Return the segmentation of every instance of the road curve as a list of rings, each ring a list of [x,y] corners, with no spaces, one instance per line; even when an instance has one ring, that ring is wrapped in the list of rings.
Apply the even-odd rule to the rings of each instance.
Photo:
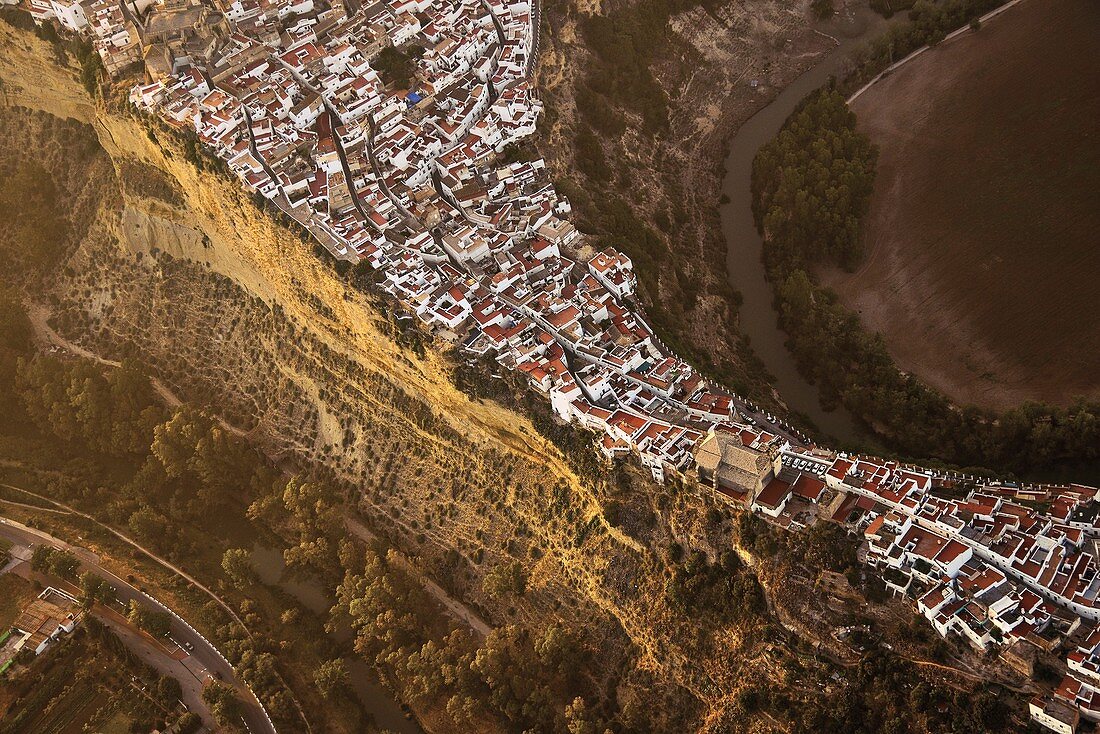
[[[146,607],[169,614],[171,618],[171,638],[185,646],[193,646],[189,656],[198,664],[198,668],[187,667],[201,683],[210,676],[216,677],[237,689],[245,709],[245,723],[253,734],[277,734],[276,729],[258,699],[248,686],[238,678],[232,667],[216,647],[168,606],[102,566],[97,555],[93,552],[7,518],[0,517],[0,536],[16,545],[33,547],[43,545],[70,552],[81,562],[81,571],[89,571],[111,584],[119,601],[125,606],[132,600]],[[118,625],[107,624],[117,632]]]

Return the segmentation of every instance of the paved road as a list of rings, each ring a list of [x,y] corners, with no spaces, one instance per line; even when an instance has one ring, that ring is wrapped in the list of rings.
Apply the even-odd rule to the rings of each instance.
[[[525,71],[529,77],[532,75],[536,66],[541,44],[541,0],[533,0],[531,8],[531,24],[533,37],[528,57]]]
[[[34,497],[70,514],[78,516],[98,526],[155,561],[163,567],[181,577],[215,601],[243,628],[247,627],[231,606],[206,586],[183,570],[122,533],[102,523],[93,516],[78,510],[72,507],[26,489],[1,482],[0,486]],[[75,552],[91,553],[78,548]]]
[[[92,612],[106,626],[143,662],[151,666],[161,674],[173,677],[182,685],[180,699],[188,710],[199,715],[207,727],[216,728],[216,723],[211,712],[201,696],[205,682],[210,678],[195,655],[190,655],[184,658],[167,654],[166,648],[146,634],[137,630],[118,615],[106,613],[98,605]]]
[[[245,707],[245,721],[252,734],[276,734],[276,730],[257,699],[246,685],[238,679],[231,665],[209,641],[168,607],[102,566],[99,558],[95,553],[9,519],[0,517],[0,536],[15,545],[32,548],[43,545],[71,552],[81,563],[81,572],[90,571],[111,584],[123,608],[132,600],[149,608],[168,613],[172,617],[170,641],[155,641],[147,635],[139,635],[131,630],[126,639],[142,638],[146,652],[153,659],[159,659],[158,669],[178,677],[191,701],[185,700],[190,709],[195,701],[194,696],[201,695],[202,684],[212,676],[217,677],[236,688]],[[103,615],[108,625],[117,632],[120,627],[125,627],[118,612],[112,611]],[[172,653],[179,658],[177,666],[170,663]],[[173,640],[189,648],[190,653],[174,644]],[[153,654],[157,646],[162,646],[162,655]],[[201,715],[205,708],[194,710]],[[189,678],[196,682],[189,684]]]
[[[422,223],[408,211],[399,198],[391,191],[375,154],[374,141],[377,129],[372,116],[368,116],[368,135],[366,141],[366,149],[368,156],[368,161],[382,191],[404,217],[406,226],[423,228]]]

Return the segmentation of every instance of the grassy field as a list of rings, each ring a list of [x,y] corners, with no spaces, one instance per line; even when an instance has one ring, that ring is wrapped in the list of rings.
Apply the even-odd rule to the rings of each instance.
[[[868,258],[856,273],[829,272],[821,275],[862,318],[866,328],[881,332],[900,367],[916,374],[957,401],[1002,409],[1031,398],[1064,405],[1080,395],[1100,397],[1100,292],[1094,281],[1100,269],[1100,199],[1100,57],[1093,44],[1100,19],[1100,5],[1090,0],[1026,0],[978,30],[924,54],[868,91],[853,104],[861,126],[881,148],[875,195],[865,231]]]

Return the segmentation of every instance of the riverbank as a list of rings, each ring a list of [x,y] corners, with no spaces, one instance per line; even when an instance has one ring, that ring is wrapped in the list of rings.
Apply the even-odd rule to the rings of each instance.
[[[852,105],[860,127],[881,149],[876,189],[865,227],[866,262],[854,274],[828,269],[818,274],[861,319],[865,329],[882,333],[894,361],[958,404],[1005,410],[1030,400],[1065,406],[1079,396],[1100,398],[1100,298],[1092,277],[1100,267],[1100,252],[1094,246],[1100,215],[1094,201],[1100,178],[1100,63],[1090,49],[1100,9],[1086,0],[1023,2],[980,28],[927,51],[859,96]]]
[[[407,713],[408,709],[389,688],[384,685],[373,668],[365,661],[356,657],[346,661],[349,675],[348,683],[360,704],[381,730],[401,734],[425,734],[425,730]],[[260,580],[265,584],[279,589],[292,597],[308,610],[322,619],[326,618],[335,601],[334,595],[316,577],[299,574],[288,575],[281,550],[257,543],[251,550],[252,564]],[[352,630],[345,625],[329,635],[340,644],[347,643],[353,636]]]
[[[786,345],[787,337],[780,327],[762,260],[763,243],[752,217],[751,173],[753,160],[760,148],[774,137],[805,96],[842,71],[851,51],[883,31],[887,23],[866,6],[851,7],[821,26],[820,33],[827,34],[836,44],[833,50],[791,83],[769,104],[746,121],[731,139],[725,161],[726,174],[722,185],[723,203],[720,208],[721,228],[727,247],[727,272],[731,287],[740,293],[739,326],[755,353],[772,376],[774,389],[789,411],[805,417],[823,432],[843,445],[858,445],[868,438],[850,414],[842,408],[829,411],[822,408],[818,390],[801,375]]]
[[[1022,475],[1096,459],[1099,404],[1076,400],[1070,408],[1027,403],[998,414],[969,406],[958,406],[895,363],[880,335],[864,330],[857,315],[838,302],[835,292],[820,286],[812,274],[830,261],[854,268],[861,260],[859,233],[873,193],[876,155],[869,138],[856,129],[856,119],[835,87],[814,95],[757,157],[752,172],[753,213],[767,232],[766,265],[797,363],[819,384],[824,398],[849,408],[889,444],[891,454],[970,467],[989,467]],[[889,35],[920,36],[943,34],[947,23],[967,22],[965,15],[934,19],[938,26],[905,27]],[[957,197],[958,203],[997,192],[977,187]],[[1040,143],[1014,146],[1015,155],[1024,157]],[[1001,130],[1008,121],[988,120],[986,127]],[[1023,113],[1032,123],[1048,115]],[[989,162],[970,161],[968,165],[978,169]],[[915,122],[898,123],[907,131]],[[985,3],[964,6],[975,11]],[[920,117],[920,107],[907,113]]]

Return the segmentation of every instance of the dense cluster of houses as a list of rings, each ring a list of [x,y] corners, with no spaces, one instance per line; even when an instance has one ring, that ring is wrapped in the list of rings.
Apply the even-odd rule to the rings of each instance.
[[[217,0],[215,7],[184,1],[28,0],[33,16],[90,36],[112,74],[140,60],[147,80],[132,89],[131,102],[195,139],[225,162],[247,190],[263,197],[306,228],[338,259],[370,264],[384,289],[442,338],[454,341],[472,358],[491,357],[547,399],[558,418],[597,433],[599,450],[608,458],[634,453],[660,482],[668,472],[695,472],[705,484],[786,529],[803,529],[819,521],[835,521],[862,535],[867,562],[896,594],[909,595],[941,635],[957,634],[981,650],[998,645],[1027,667],[1028,650],[1070,645],[1069,673],[1050,699],[1032,702],[1033,718],[1056,731],[1073,731],[1079,716],[1100,721],[1100,584],[1096,490],[1079,486],[1026,488],[977,481],[806,446],[740,418],[735,397],[711,385],[659,341],[634,303],[635,277],[630,259],[616,250],[595,248],[568,220],[570,206],[549,181],[544,162],[516,155],[517,143],[535,132],[542,106],[528,76],[537,46],[537,5],[525,0],[382,0],[369,5],[333,0]],[[387,78],[395,59],[408,65],[408,77]]]
[[[228,29],[209,57],[176,56],[166,74],[148,73],[149,81],[132,89],[132,103],[196,138],[225,162],[248,190],[265,197],[313,233],[337,258],[368,263],[379,275],[382,287],[440,336],[460,343],[471,358],[490,354],[547,397],[559,417],[602,433],[601,449],[610,457],[634,451],[661,481],[666,470],[683,470],[691,460],[691,449],[711,425],[735,418],[734,397],[714,388],[661,344],[636,308],[630,307],[636,281],[630,258],[612,249],[596,250],[568,219],[569,205],[550,183],[544,162],[513,155],[517,142],[534,133],[542,106],[529,84],[528,72],[535,43],[533,7],[525,2],[391,0],[356,9],[289,2],[241,6],[239,1],[223,9]],[[381,55],[395,51],[413,66],[407,88],[385,78]]]
[[[1051,696],[1030,702],[1033,719],[1051,729],[1069,734],[1081,720],[1100,721],[1100,491],[1080,485],[1019,486],[799,446],[748,426],[718,425],[695,447],[695,463],[700,480],[734,502],[754,510],[783,528],[803,529],[817,522],[837,522],[862,537],[861,556],[894,594],[910,598],[941,636],[957,635],[979,651],[997,649],[1006,663],[1029,675],[1040,652],[1066,651],[1067,674]]]

